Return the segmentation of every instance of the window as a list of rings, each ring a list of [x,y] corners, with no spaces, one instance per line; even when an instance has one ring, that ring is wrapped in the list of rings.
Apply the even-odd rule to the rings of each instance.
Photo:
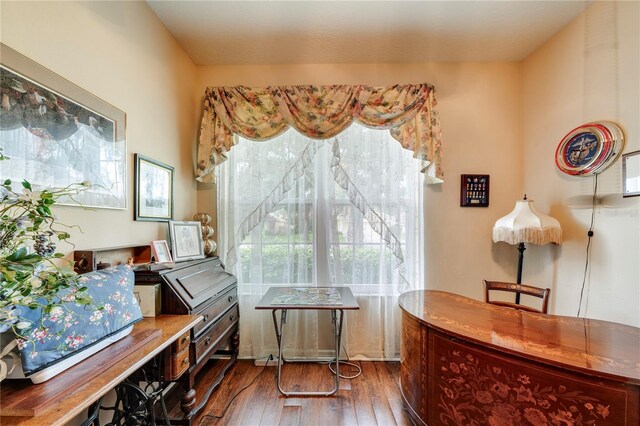
[[[348,285],[361,303],[361,311],[356,315],[381,336],[373,348],[355,351],[376,358],[394,357],[399,347],[391,336],[398,325],[397,296],[403,291],[422,287],[422,180],[418,161],[385,131],[368,129],[354,123],[350,128],[331,140],[320,141],[307,138],[292,130],[272,140],[257,142],[241,139],[221,168],[218,176],[219,210],[219,252],[223,260],[238,278],[243,320],[253,317],[253,305],[271,286],[321,286]],[[256,342],[241,341],[241,349],[251,347],[252,356],[261,356],[264,351],[255,349]],[[264,332],[242,333],[240,339],[250,339],[252,334],[264,339]]]

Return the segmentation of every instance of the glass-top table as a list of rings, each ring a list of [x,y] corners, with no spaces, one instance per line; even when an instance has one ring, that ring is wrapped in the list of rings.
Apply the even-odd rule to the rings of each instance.
[[[272,310],[272,316],[278,344],[277,388],[284,396],[327,396],[335,394],[339,387],[339,359],[344,310],[358,310],[359,306],[349,287],[271,287],[254,308],[258,310]],[[284,362],[308,362],[327,361],[314,359],[294,360],[285,360],[283,353],[283,332],[287,319],[287,310],[331,310],[331,319],[333,327],[335,343],[335,362],[336,366],[335,375],[335,385],[332,390],[326,391],[304,392],[283,390],[281,384],[281,369]],[[277,311],[280,311],[280,321],[277,320]]]

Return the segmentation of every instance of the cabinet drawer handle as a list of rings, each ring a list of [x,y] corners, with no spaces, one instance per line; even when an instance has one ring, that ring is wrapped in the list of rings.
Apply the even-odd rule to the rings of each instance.
[[[183,336],[181,340],[182,345],[183,344],[188,342],[189,340],[189,336]]]
[[[208,336],[205,340],[204,345],[207,346],[210,344],[211,340],[210,336],[209,338]]]
[[[208,314],[204,314],[203,318],[203,322],[207,322],[209,318],[209,315]]]
[[[189,362],[188,358],[184,358],[182,361],[182,364],[187,364]]]
[[[228,302],[232,302],[233,300],[233,296],[229,295],[231,296],[228,296]]]
[[[229,318],[230,321],[233,321],[234,320],[234,316],[232,314]]]

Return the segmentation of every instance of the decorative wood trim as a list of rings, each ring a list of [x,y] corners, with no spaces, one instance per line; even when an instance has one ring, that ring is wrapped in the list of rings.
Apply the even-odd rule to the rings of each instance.
[[[401,309],[422,324],[450,335],[520,357],[607,379],[620,380],[640,386],[640,354],[637,350],[640,340],[640,328],[601,320],[539,314],[497,306],[447,292],[426,290],[407,292],[400,296],[399,303]]]
[[[90,357],[91,362],[81,362],[55,377],[39,385],[34,385],[28,380],[21,380],[16,382],[12,381],[3,383],[1,408],[2,416],[23,416],[32,417],[40,414],[52,406],[57,404],[66,398],[67,393],[97,378],[101,373],[102,369],[96,369],[96,365],[103,366],[103,369],[109,369],[119,362],[129,354],[136,351],[151,339],[156,338],[160,335],[160,330],[139,329],[134,327],[131,333],[122,339]],[[128,375],[132,374],[135,370],[129,368],[124,372]],[[12,395],[4,394],[10,390]]]

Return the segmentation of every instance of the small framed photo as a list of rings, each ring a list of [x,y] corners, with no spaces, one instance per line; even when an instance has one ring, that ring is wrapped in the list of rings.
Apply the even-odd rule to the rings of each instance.
[[[489,207],[489,193],[490,175],[463,174],[461,177],[460,202],[460,207]]]
[[[190,260],[201,259],[205,257],[201,226],[200,222],[194,221],[169,221],[169,233],[173,258],[175,262],[185,261]]]
[[[156,263],[171,263],[172,259],[167,242],[166,240],[151,241],[151,251]]]
[[[174,168],[139,154],[135,154],[135,179],[134,202],[134,220],[141,221],[167,221],[173,219],[173,186]]]
[[[623,197],[627,197],[640,196],[640,150],[632,152],[622,155],[623,187]]]

